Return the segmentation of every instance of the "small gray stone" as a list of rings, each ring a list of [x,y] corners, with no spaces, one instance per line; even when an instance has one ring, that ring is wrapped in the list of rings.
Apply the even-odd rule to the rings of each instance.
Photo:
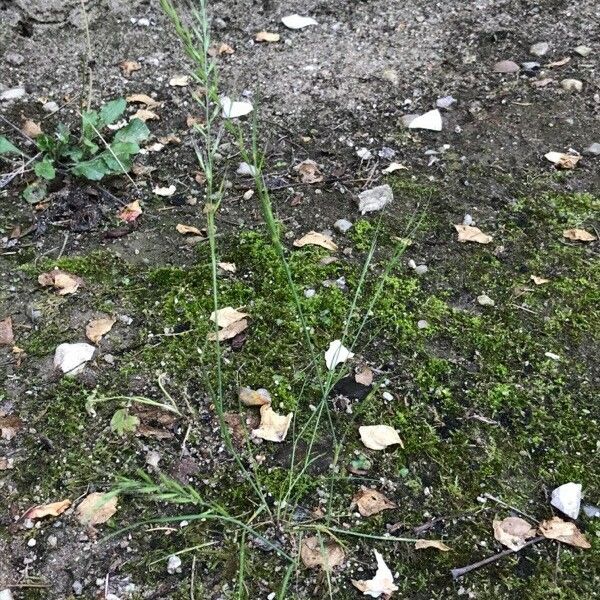
[[[511,60],[503,60],[494,64],[493,71],[499,73],[516,73],[520,71],[520,68],[518,64]]]
[[[171,555],[168,559],[167,568],[167,570],[169,574],[173,574],[180,570],[182,562],[180,558],[179,557],[175,555]]]
[[[477,299],[478,303],[483,306],[495,306],[495,301],[487,295],[486,294],[482,294],[477,297]]]
[[[380,210],[388,204],[393,203],[393,189],[387,184],[361,192],[358,196],[359,202],[359,209],[362,215],[367,213]]]
[[[309,299],[315,296],[316,292],[316,290],[311,288],[309,289],[304,290],[304,296]]]
[[[417,324],[418,329],[424,329],[428,328],[429,325],[427,321],[423,319],[422,319],[418,321]]]
[[[49,101],[44,104],[43,104],[42,108],[45,112],[49,113],[53,113],[59,110],[59,105],[54,101]]]
[[[470,226],[474,224],[474,221],[471,215],[466,213],[463,219],[463,225]]]
[[[600,508],[596,506],[585,504],[587,505],[583,505],[583,510],[587,517],[592,518],[600,518]]]
[[[584,45],[580,45],[574,48],[574,52],[583,57],[586,57],[591,54],[592,50],[593,49],[589,47]]]
[[[387,147],[382,147],[378,152],[378,156],[383,159],[386,160],[391,160],[395,157],[396,153],[396,151],[391,148]]]
[[[7,589],[0,590],[0,600],[13,600],[13,595],[10,589],[6,588]]]
[[[24,61],[24,57],[20,54],[16,52],[8,52],[4,57],[5,61],[9,64],[13,66],[17,66],[21,65]]]
[[[353,224],[351,222],[346,219],[338,219],[334,224],[334,229],[338,231],[340,233],[344,234],[351,228]]]
[[[530,48],[530,54],[537,56],[543,56],[547,54],[550,48],[549,42],[539,42],[534,44]]]
[[[526,73],[533,73],[537,72],[540,68],[541,66],[539,62],[533,61],[529,61],[521,63],[521,66]]]
[[[11,88],[4,91],[0,94],[0,100],[3,101],[17,100],[23,98],[27,93],[24,87],[18,87],[14,88]]]
[[[583,82],[579,80],[571,78],[567,78],[562,80],[560,84],[562,88],[566,91],[573,92],[581,92],[583,88]]]
[[[436,99],[436,106],[439,108],[444,109],[448,109],[457,101],[453,96],[449,95],[444,97]]]
[[[600,143],[594,142],[596,143],[593,143],[585,149],[583,150],[583,154],[586,155],[596,156],[600,155]]]
[[[73,593],[77,596],[78,596],[82,595],[83,591],[83,585],[80,581],[76,580],[72,585]]]
[[[415,267],[414,270],[417,275],[422,275],[426,273],[427,273],[428,269],[427,265],[422,264]]]

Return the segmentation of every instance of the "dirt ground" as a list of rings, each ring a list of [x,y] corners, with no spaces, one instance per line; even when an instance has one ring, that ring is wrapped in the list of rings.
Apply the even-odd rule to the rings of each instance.
[[[206,242],[192,243],[175,230],[178,222],[204,228],[203,196],[194,149],[197,139],[187,120],[200,114],[189,87],[173,87],[168,81],[192,68],[157,1],[88,1],[86,17],[75,0],[0,0],[0,92],[22,86],[27,93],[18,100],[0,102],[0,134],[21,142],[11,126],[32,118],[49,132],[61,121],[76,127],[86,68],[86,18],[92,44],[93,105],[140,92],[162,102],[149,126],[153,142],[173,133],[179,140],[137,158],[136,163],[154,168],[149,174],[94,183],[59,177],[46,206],[35,208],[19,195],[32,173],[17,177],[0,192],[0,319],[12,317],[17,354],[9,345],[1,348],[0,424],[17,418],[16,435],[0,439],[0,456],[12,464],[0,473],[0,589],[11,588],[13,598],[190,598],[258,598],[359,597],[349,579],[367,579],[374,573],[373,546],[383,553],[404,598],[595,598],[599,574],[599,519],[582,514],[576,523],[593,545],[586,551],[544,542],[453,582],[449,571],[503,549],[493,538],[492,519],[508,517],[515,506],[541,521],[552,516],[550,490],[568,480],[582,483],[586,504],[600,505],[598,383],[598,260],[599,156],[583,151],[600,140],[600,21],[595,0],[433,2],[233,0],[209,3],[212,37],[236,51],[216,57],[223,94],[253,100],[274,209],[288,244],[310,230],[331,232],[338,218],[355,224],[345,236],[334,231],[339,263],[323,266],[321,254],[295,250],[298,285],[318,289],[319,306],[307,309],[319,347],[338,335],[380,214],[360,216],[357,193],[387,182],[393,187],[395,201],[386,209],[372,273],[380,273],[410,223],[411,246],[389,280],[357,352],[394,399],[379,395],[353,407],[358,424],[382,418],[399,429],[405,448],[373,457],[371,471],[357,475],[347,466],[364,449],[347,422],[334,484],[335,525],[364,535],[443,538],[453,550],[447,554],[363,537],[346,538],[347,566],[328,574],[297,567],[286,592],[277,597],[288,565],[258,539],[248,540],[216,523],[154,528],[121,529],[158,516],[188,515],[197,511],[135,496],[120,496],[117,515],[94,531],[81,526],[72,513],[27,524],[20,518],[29,507],[110,489],[119,476],[163,472],[250,519],[255,506],[244,503],[245,485],[220,441],[218,421],[200,370],[210,302]],[[235,173],[241,158],[232,140],[224,140],[218,170],[229,183],[217,220],[222,259],[237,263],[238,274],[223,276],[223,301],[251,306],[254,320],[240,351],[228,348],[225,377],[232,400],[225,410],[236,412],[235,384],[269,388],[282,407],[310,414],[294,400],[307,360],[296,342],[299,329],[286,325],[291,310],[264,238],[264,220],[256,198],[243,199],[252,183]],[[164,372],[176,401],[194,406],[194,424],[140,412],[140,418],[156,435],[119,437],[109,429],[109,407],[93,420],[84,408],[88,394],[162,397],[155,377]],[[118,321],[84,374],[61,380],[51,366],[58,343],[83,341],[86,322],[109,313]],[[333,441],[323,432],[315,446],[319,457],[295,501],[312,515],[327,492]],[[290,459],[290,445],[257,445],[265,491],[275,496]],[[348,508],[352,494],[362,484],[380,488],[399,506],[367,521]],[[37,275],[57,265],[81,276],[86,284],[76,296],[59,297],[38,285]],[[457,101],[442,112],[442,132],[407,129],[402,117],[434,109],[437,99],[452,95]],[[467,215],[495,240],[488,246],[457,243],[454,227]],[[260,533],[288,554],[298,554],[293,526],[267,523]],[[136,198],[142,201],[143,216],[118,236],[117,210]],[[293,166],[308,158],[318,162],[324,182],[301,185]],[[574,170],[559,170],[543,157],[549,151],[585,153]],[[499,60],[540,62],[531,72],[497,74],[492,66]],[[294,32],[281,24],[281,17],[296,12],[313,17],[319,24]],[[167,556],[208,542],[209,546],[184,554],[182,568],[167,574]],[[565,240],[563,229],[581,227],[597,238],[589,244]],[[253,42],[260,29],[281,33],[278,43]],[[137,60],[141,68],[125,78],[118,63]],[[560,82],[571,77],[583,83],[580,92],[565,91]],[[151,189],[174,184],[176,195],[161,199]],[[538,41],[550,44],[545,56],[533,56],[529,48]],[[389,177],[381,172],[393,160],[407,167]],[[346,404],[333,401],[334,418],[342,422]],[[409,259],[429,267],[422,277],[407,265]],[[148,452],[160,454],[161,469],[148,466]],[[483,307],[475,298],[485,292],[497,305]],[[41,108],[49,100],[63,107],[54,115]],[[238,560],[245,543],[248,549],[246,575]],[[531,275],[548,277],[547,287],[532,284]],[[586,57],[573,50],[582,44],[592,49]],[[347,290],[330,284],[343,275]],[[359,149],[367,148],[373,157],[361,159]]]

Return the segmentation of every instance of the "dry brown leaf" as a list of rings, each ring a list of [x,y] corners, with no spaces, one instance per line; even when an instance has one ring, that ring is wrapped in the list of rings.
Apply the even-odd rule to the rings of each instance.
[[[197,125],[200,125],[204,123],[204,119],[202,117],[198,116],[188,115],[186,119],[186,124],[188,128],[192,128]],[[198,183],[202,183],[204,182],[200,182]]]
[[[575,229],[568,229],[563,231],[563,237],[574,241],[589,242],[594,241],[598,238],[594,235],[585,230],[581,229],[573,228]]]
[[[417,540],[415,543],[415,549],[418,550],[430,548],[434,548],[443,552],[446,552],[452,550],[446,544],[439,540],[426,540]]]
[[[165,136],[162,136],[158,138],[158,140],[161,144],[165,145],[172,144],[177,144],[181,143],[181,138],[180,138],[176,135],[172,133]]]
[[[372,370],[368,366],[364,366],[360,371],[355,374],[355,381],[361,385],[368,386],[372,385],[374,375]]]
[[[202,236],[203,234],[201,230],[194,226],[191,226],[183,224],[178,224],[176,227],[177,232],[183,235],[192,234]]]
[[[402,441],[395,429],[387,425],[373,425],[371,426],[360,426],[359,429],[361,440],[366,447],[375,450],[382,450],[389,446],[397,444],[403,447]]]
[[[526,540],[535,537],[536,533],[536,529],[523,519],[519,517],[508,517],[501,521],[495,520],[493,522],[494,536],[497,541],[514,551],[518,551],[526,545]]]
[[[397,505],[377,490],[361,486],[360,491],[352,498],[352,506],[357,505],[360,515],[367,517],[381,512],[385,510],[397,508]]]
[[[12,323],[12,318],[9,316],[0,321],[0,346],[14,346],[14,337]]]
[[[106,333],[107,334],[111,330],[117,319],[110,317],[96,319],[90,320],[86,327],[86,337],[94,343],[98,343]]]
[[[223,262],[219,262],[218,265],[222,270],[227,272],[234,273],[237,271],[237,267],[236,267],[235,263]]]
[[[142,67],[140,63],[134,60],[125,60],[118,64],[124,77],[129,78],[133,72],[140,70]]]
[[[141,103],[146,105],[149,109],[156,108],[162,104],[146,94],[136,93],[126,97],[127,102],[134,103]]]
[[[345,553],[342,547],[336,542],[332,540],[325,542],[314,536],[303,538],[300,550],[300,556],[305,566],[309,568],[320,568],[327,571],[342,564],[345,560]]]
[[[548,520],[542,522],[539,526],[539,533],[547,539],[552,539],[583,549],[590,549],[591,545],[583,533],[577,527],[574,523],[565,521],[556,516]]]
[[[54,270],[38,275],[38,283],[45,287],[50,286],[57,290],[58,295],[66,295],[75,293],[83,283],[82,278],[59,269],[54,269]]]
[[[160,116],[151,110],[147,109],[140,109],[130,118],[136,118],[144,122],[151,120],[160,120]]]
[[[263,30],[256,34],[255,41],[260,42],[264,42],[271,43],[280,41],[280,34],[268,32]]]
[[[240,402],[246,406],[262,406],[271,403],[271,397],[269,393],[266,389],[262,388],[255,390],[245,387],[241,387],[238,392]]]
[[[309,159],[307,159],[294,167],[294,170],[298,172],[302,183],[311,184],[321,182],[324,178],[316,162]]]
[[[334,252],[338,249],[337,245],[332,241],[331,237],[325,235],[314,231],[311,231],[302,237],[294,241],[293,244],[296,247],[302,247],[306,245],[315,245],[320,246]]]
[[[577,155],[563,153],[557,152],[547,152],[544,156],[547,160],[553,163],[557,168],[568,169],[574,169],[577,164],[581,158],[581,156]]]
[[[173,87],[185,87],[189,85],[190,81],[190,77],[186,75],[179,75],[172,77],[169,82],[169,85]]]
[[[71,501],[67,499],[62,501],[36,506],[29,509],[25,512],[22,518],[31,520],[40,519],[49,516],[58,516],[65,512],[71,506]]]
[[[247,319],[242,319],[231,324],[227,326],[222,329],[216,335],[214,331],[209,333],[207,337],[208,341],[225,341],[231,339],[235,337],[240,333],[247,329],[248,325]]]
[[[22,133],[30,138],[34,139],[38,137],[43,133],[39,123],[35,123],[32,119],[27,119],[23,124],[21,129]]]
[[[117,496],[110,497],[109,495],[97,492],[93,492],[86,496],[77,507],[76,512],[77,518],[81,524],[92,527],[106,522],[116,513],[118,500]]]
[[[14,415],[9,415],[5,416],[0,416],[0,438],[9,441],[13,439],[16,435],[18,431],[22,428],[23,424],[22,420],[18,416]]]
[[[483,233],[479,228],[467,225],[457,225],[453,225],[458,233],[458,241],[463,243],[468,242],[472,242],[482,244],[489,244],[493,240],[492,236]]]
[[[208,51],[209,56],[213,57],[220,56],[224,54],[229,55],[233,54],[235,51],[231,46],[223,42],[218,45],[214,45],[209,48]]]
[[[142,214],[142,210],[139,201],[135,200],[124,207],[117,213],[118,218],[126,222],[133,222]]]
[[[234,323],[249,316],[249,315],[231,307],[226,307],[212,312],[209,318],[209,321],[216,322],[219,327],[226,327],[233,323]]]
[[[267,441],[280,442],[284,441],[293,417],[293,413],[291,412],[284,416],[276,413],[272,408],[270,404],[264,404],[260,410],[261,421],[258,429],[252,430],[252,435]]]
[[[541,285],[549,282],[550,280],[539,276],[533,275],[531,275],[530,279],[537,285]]]
[[[0,471],[8,470],[14,468],[14,458],[0,457]]]

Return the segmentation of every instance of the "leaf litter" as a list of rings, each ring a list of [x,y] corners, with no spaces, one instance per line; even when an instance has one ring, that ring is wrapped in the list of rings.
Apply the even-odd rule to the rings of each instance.
[[[334,568],[343,564],[345,560],[345,552],[340,544],[332,540],[326,541],[321,541],[317,536],[312,536],[303,539],[300,548],[300,556],[303,563],[307,568],[320,568],[326,571],[329,571]]]
[[[389,425],[372,425],[370,426],[359,426],[359,433],[361,440],[366,447],[373,450],[383,450],[392,445],[399,445],[403,448],[403,443],[397,431]]]
[[[394,579],[392,573],[386,564],[382,556],[377,550],[373,550],[376,558],[377,566],[377,570],[374,577],[369,580],[352,580],[352,584],[365,595],[370,596],[374,598],[378,598],[383,595],[390,596],[399,589],[394,583]]]
[[[65,295],[74,294],[83,284],[83,279],[80,277],[56,268],[51,271],[43,273],[38,276],[38,283],[44,287],[51,287],[55,289],[58,295]]]
[[[352,506],[357,506],[359,513],[365,517],[371,516],[379,513],[383,511],[397,508],[397,505],[380,492],[362,485],[360,491],[352,498]]]
[[[330,236],[313,231],[311,231],[300,238],[295,240],[292,244],[296,247],[302,247],[308,245],[317,245],[333,252],[337,251],[338,247],[333,241]]]
[[[104,335],[110,332],[117,319],[113,317],[104,317],[101,318],[90,320],[86,326],[86,337],[91,341],[96,344],[100,342]]]

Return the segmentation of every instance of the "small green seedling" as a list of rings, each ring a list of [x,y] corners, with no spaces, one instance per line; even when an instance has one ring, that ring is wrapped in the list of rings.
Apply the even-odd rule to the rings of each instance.
[[[106,103],[99,111],[89,110],[82,113],[80,137],[76,138],[68,127],[62,123],[58,125],[54,134],[42,134],[34,140],[39,152],[32,162],[37,179],[25,188],[22,195],[28,202],[37,203],[46,196],[47,182],[53,180],[59,171],[66,171],[77,177],[97,181],[108,175],[126,174],[131,168],[133,159],[140,151],[140,143],[149,137],[150,131],[143,121],[137,118],[131,119],[128,124],[116,131],[109,143],[107,139],[112,133],[108,126],[117,122],[126,110],[126,101],[121,98]],[[15,155],[27,157],[22,151],[4,136],[0,136],[0,155]]]

